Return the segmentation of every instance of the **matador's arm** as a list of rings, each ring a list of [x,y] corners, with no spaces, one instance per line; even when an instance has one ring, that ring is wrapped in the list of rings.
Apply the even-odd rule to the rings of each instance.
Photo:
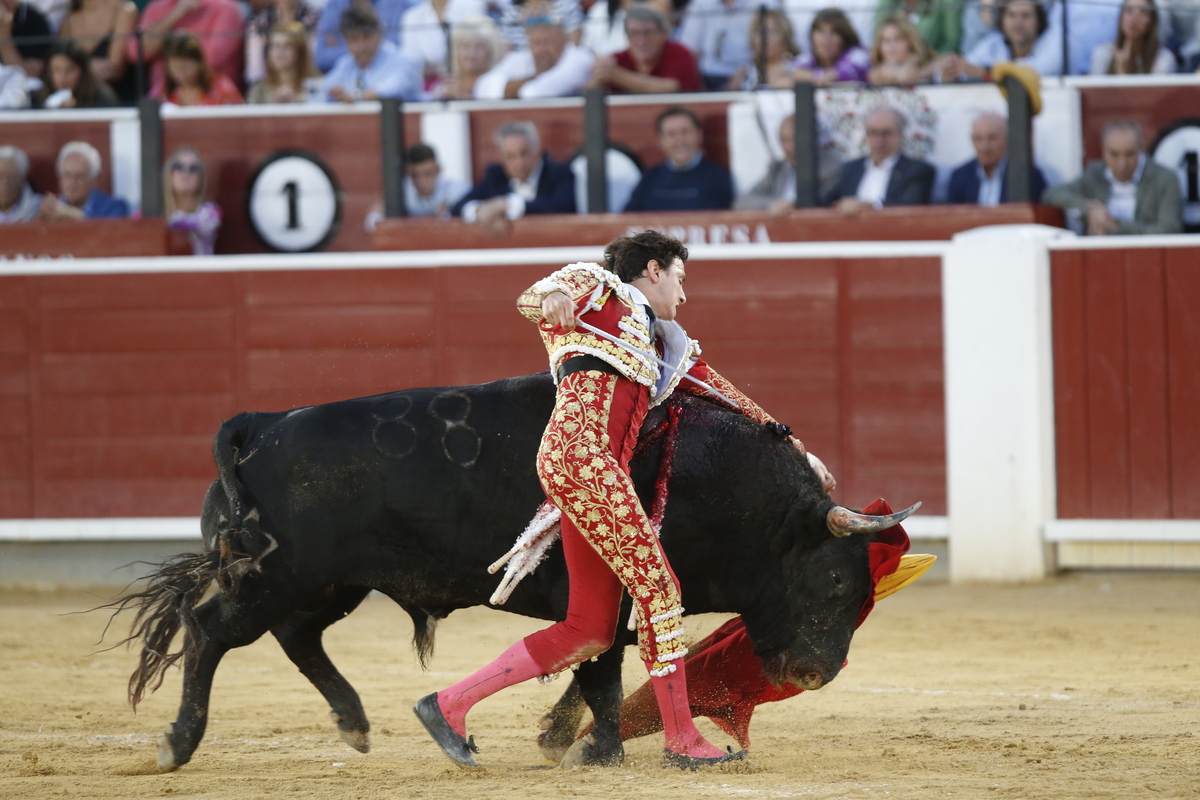
[[[595,264],[574,264],[563,268],[536,283],[520,295],[517,302],[518,310],[529,320],[536,323],[543,319],[543,300],[553,292],[561,292],[572,300],[577,315],[587,307],[603,290],[603,286],[610,274]]]

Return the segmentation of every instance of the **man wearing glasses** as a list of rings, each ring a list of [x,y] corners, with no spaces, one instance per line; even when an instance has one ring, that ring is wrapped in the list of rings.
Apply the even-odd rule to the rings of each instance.
[[[688,48],[676,42],[669,41],[670,30],[666,17],[649,2],[635,2],[627,10],[624,23],[629,49],[596,59],[591,85],[605,85],[611,93],[670,93],[700,91],[703,85],[696,58]]]
[[[900,205],[929,204],[936,173],[933,166],[921,160],[909,158],[901,153],[905,120],[898,110],[882,105],[870,112],[864,120],[869,155],[842,165],[837,185],[823,199],[825,205],[834,206],[846,216],[856,216],[866,209]]]

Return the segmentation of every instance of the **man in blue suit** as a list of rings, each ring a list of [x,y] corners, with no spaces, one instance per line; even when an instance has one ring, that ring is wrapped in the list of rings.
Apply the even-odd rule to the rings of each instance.
[[[854,216],[869,208],[881,208],[885,206],[929,204],[936,173],[933,166],[921,160],[909,158],[900,152],[906,120],[899,111],[887,106],[880,106],[869,113],[864,121],[869,153],[866,157],[849,162],[842,166],[837,185],[823,197],[823,205],[833,205],[846,216]]]
[[[1007,164],[1007,123],[1004,117],[992,112],[986,112],[975,119],[972,128],[972,143],[976,152],[976,158],[955,169],[950,178],[947,202],[957,204],[977,204],[983,206],[993,206],[1008,201],[1006,174]],[[1038,202],[1047,185],[1040,168],[1031,165],[1031,202]]]
[[[505,123],[497,132],[495,139],[502,162],[488,165],[483,177],[452,209],[452,215],[461,217],[467,222],[487,226],[499,235],[511,228],[511,221],[529,214],[575,213],[575,178],[569,166],[555,161],[540,151],[540,140],[535,126],[529,120]]]

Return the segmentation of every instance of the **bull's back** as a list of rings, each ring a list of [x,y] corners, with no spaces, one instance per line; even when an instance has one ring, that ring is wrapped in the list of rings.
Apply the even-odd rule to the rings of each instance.
[[[553,405],[554,388],[547,374],[469,386],[420,388],[314,406],[266,416],[242,445],[237,472],[250,504],[259,509],[266,530],[273,528],[305,538],[305,552],[335,553],[367,542],[386,558],[457,558],[480,564],[504,551],[524,527],[543,498],[534,470],[536,449]]]

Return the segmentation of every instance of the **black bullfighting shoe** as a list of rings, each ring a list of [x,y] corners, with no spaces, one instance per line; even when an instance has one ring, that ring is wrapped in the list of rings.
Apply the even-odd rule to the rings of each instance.
[[[727,747],[727,753],[721,756],[708,758],[691,756],[677,753],[664,747],[663,758],[664,766],[675,767],[682,769],[695,771],[700,768],[744,760],[748,753],[744,750],[733,752],[731,747]]]
[[[413,709],[414,713],[434,740],[448,757],[460,766],[469,767],[478,767],[479,765],[473,754],[479,751],[472,738],[465,739],[452,729],[444,717],[438,704],[436,692],[420,699]]]

